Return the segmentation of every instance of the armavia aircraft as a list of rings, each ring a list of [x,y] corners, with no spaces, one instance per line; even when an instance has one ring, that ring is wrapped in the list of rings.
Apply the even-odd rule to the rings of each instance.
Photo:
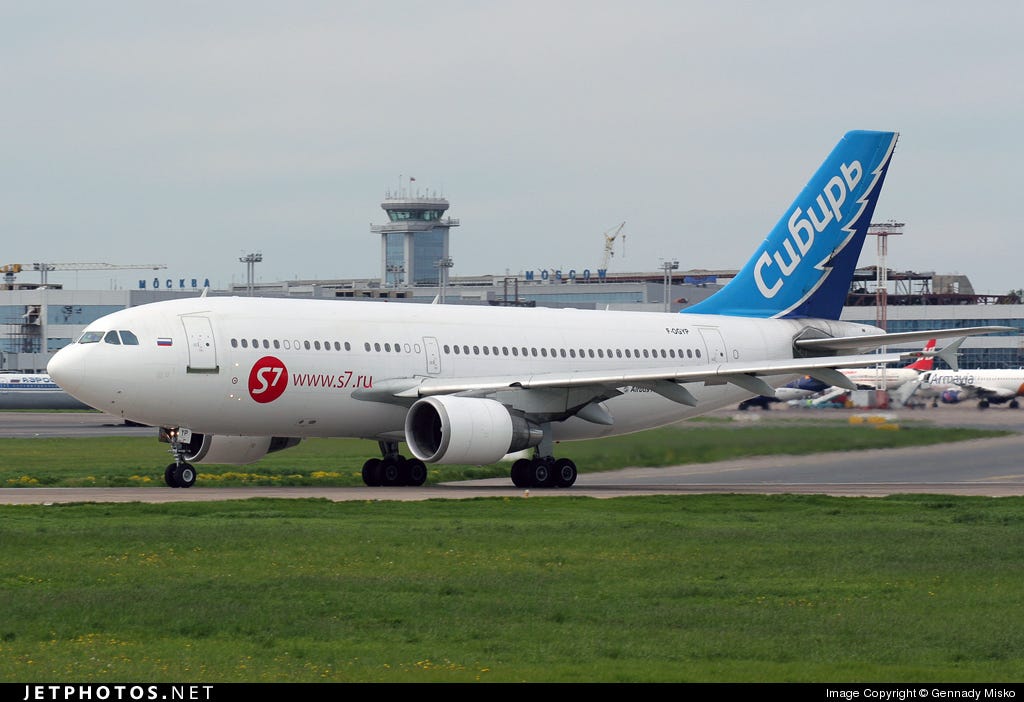
[[[805,374],[836,386],[851,383],[837,369],[901,361],[903,354],[866,353],[885,344],[1002,331],[1000,326],[890,334],[870,325],[838,321],[898,135],[893,132],[852,131],[846,134],[737,276],[712,296],[681,313],[664,313],[206,296],[148,304],[119,311],[92,322],[76,342],[57,352],[47,369],[51,377],[68,392],[96,409],[159,428],[175,459],[164,471],[169,487],[190,487],[196,480],[195,464],[246,464],[311,437],[351,437],[377,440],[382,456],[369,458],[361,470],[366,485],[423,485],[428,464],[492,464],[511,453],[534,450],[511,464],[511,480],[518,487],[570,487],[577,479],[577,466],[554,453],[558,442],[620,435],[669,424],[762,394]],[[400,455],[403,442],[412,456]]]

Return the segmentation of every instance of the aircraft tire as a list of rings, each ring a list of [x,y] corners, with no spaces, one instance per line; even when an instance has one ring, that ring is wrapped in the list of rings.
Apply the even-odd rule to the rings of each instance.
[[[404,475],[404,465],[405,459],[400,456],[389,456],[382,459],[380,468],[381,482],[383,486],[393,487],[405,484]]]
[[[576,481],[578,474],[577,468],[574,462],[566,458],[555,460],[553,474],[556,486],[564,488],[572,486]]]
[[[513,484],[517,487],[523,488],[530,487],[532,483],[531,478],[531,461],[522,457],[514,462],[511,469],[511,477]]]
[[[530,475],[532,486],[537,487],[552,487],[555,483],[554,472],[552,462],[546,458],[539,458],[531,461],[530,471]]]
[[[166,467],[164,475],[165,482],[168,487],[175,488],[179,487],[175,474],[175,470],[178,464],[172,463]]]
[[[412,458],[405,461],[405,473],[406,477],[405,484],[412,486],[421,486],[426,482],[427,474],[427,470],[425,464],[419,459]]]
[[[382,485],[382,478],[381,459],[371,458],[364,463],[362,470],[362,475],[365,486],[376,487]]]
[[[187,488],[191,487],[195,484],[197,476],[196,472],[193,466],[187,463],[175,464],[173,471],[173,477],[178,487],[183,488]]]

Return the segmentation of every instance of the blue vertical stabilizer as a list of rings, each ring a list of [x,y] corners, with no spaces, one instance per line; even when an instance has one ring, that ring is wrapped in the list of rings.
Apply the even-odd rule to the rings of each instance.
[[[853,275],[898,136],[896,132],[850,131],[840,141],[749,261],[722,290],[682,312],[768,318],[799,318],[808,317],[838,319],[848,294]]]

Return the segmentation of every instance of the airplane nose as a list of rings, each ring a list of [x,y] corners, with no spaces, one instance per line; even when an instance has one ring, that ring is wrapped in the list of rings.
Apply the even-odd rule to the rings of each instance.
[[[47,366],[47,371],[51,379],[65,391],[74,396],[81,385],[84,374],[84,361],[80,353],[76,353],[77,349],[72,346],[60,350],[52,357]]]

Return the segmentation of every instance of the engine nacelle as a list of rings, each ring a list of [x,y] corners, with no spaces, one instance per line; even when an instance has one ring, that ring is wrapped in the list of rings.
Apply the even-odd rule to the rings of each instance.
[[[941,401],[944,403],[954,404],[958,403],[963,399],[961,391],[957,390],[947,389],[941,393]]]
[[[420,399],[410,408],[405,420],[405,437],[411,452],[416,458],[429,463],[486,465],[496,462],[507,454],[538,445],[544,435],[541,428],[522,417],[512,414],[505,405],[490,399],[437,396]]]
[[[254,462],[271,453],[298,445],[302,439],[290,437],[205,435],[193,433],[186,447],[185,461],[195,464],[220,464],[241,465]]]

